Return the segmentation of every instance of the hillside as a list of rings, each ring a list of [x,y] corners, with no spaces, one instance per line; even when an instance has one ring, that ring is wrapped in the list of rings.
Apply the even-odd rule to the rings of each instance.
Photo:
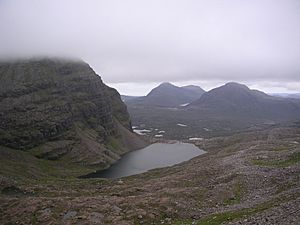
[[[117,91],[105,85],[97,74],[85,62],[62,59],[45,58],[41,59],[24,60],[9,62],[1,62],[0,67],[0,145],[15,149],[23,150],[39,158],[54,160],[64,160],[71,162],[105,167],[116,161],[125,152],[145,146],[144,142],[131,132],[130,118],[126,107],[121,100]]]
[[[300,167],[300,128],[299,123],[291,126],[274,127],[259,131],[240,133],[234,136],[205,139],[195,144],[209,152],[188,161],[174,166],[152,170],[145,173],[116,180],[96,179],[77,179],[70,175],[71,168],[59,167],[51,161],[47,165],[42,167],[38,164],[37,159],[33,160],[23,152],[0,148],[1,173],[0,178],[0,224],[111,224],[115,225],[126,224],[130,225],[143,224],[186,224],[209,225],[237,224],[251,225],[255,224],[272,225],[299,224],[300,216],[300,183],[299,179]],[[14,181],[6,178],[7,174],[11,174]],[[50,171],[55,173],[55,178],[49,176]]]

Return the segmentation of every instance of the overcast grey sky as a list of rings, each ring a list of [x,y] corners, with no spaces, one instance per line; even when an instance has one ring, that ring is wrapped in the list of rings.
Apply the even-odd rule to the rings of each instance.
[[[168,81],[181,85],[192,83],[200,85],[206,90],[229,81],[237,81],[268,92],[300,92],[300,0],[146,0],[0,0],[0,58],[15,57],[24,57],[42,55],[80,57],[90,64],[106,83],[117,88],[121,93],[139,95],[144,94],[151,88],[161,82]]]

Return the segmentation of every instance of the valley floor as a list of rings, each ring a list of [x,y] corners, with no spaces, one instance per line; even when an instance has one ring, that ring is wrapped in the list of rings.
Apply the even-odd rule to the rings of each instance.
[[[300,127],[278,127],[255,132],[242,133],[228,137],[212,138],[197,143],[198,146],[209,152],[187,162],[171,167],[153,170],[146,173],[116,180],[92,179],[77,179],[73,174],[65,177],[50,177],[44,180],[43,175],[32,175],[28,180],[14,177],[10,165],[4,165],[8,149],[1,149],[1,167],[0,224],[136,224],[197,224],[201,225],[234,224],[300,224]],[[13,163],[11,157],[8,162]]]

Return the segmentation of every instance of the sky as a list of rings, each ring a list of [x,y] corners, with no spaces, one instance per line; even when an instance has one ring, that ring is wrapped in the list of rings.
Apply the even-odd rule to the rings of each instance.
[[[250,87],[268,92],[300,92],[300,0],[133,0],[0,0],[0,59],[46,56],[74,57],[83,59],[101,76],[104,82],[118,90],[123,94],[132,95],[144,95],[152,88],[162,82],[168,81],[180,86],[190,84],[198,85],[207,90],[231,81],[243,83]]]

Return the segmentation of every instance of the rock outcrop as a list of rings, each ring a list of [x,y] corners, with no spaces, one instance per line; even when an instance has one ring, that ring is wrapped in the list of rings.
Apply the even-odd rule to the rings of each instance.
[[[105,167],[118,159],[125,152],[145,146],[145,142],[132,133],[129,114],[126,107],[121,100],[118,92],[104,84],[99,76],[85,62],[63,59],[43,58],[45,59],[23,60],[0,63],[0,145],[28,151],[38,157],[56,160],[63,159],[86,164],[96,164]]]

